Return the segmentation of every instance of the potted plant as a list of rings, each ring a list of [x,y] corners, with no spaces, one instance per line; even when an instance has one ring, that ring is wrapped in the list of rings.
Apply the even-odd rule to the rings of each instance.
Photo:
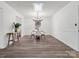
[[[16,33],[21,25],[20,23],[14,23],[15,29],[15,31]]]

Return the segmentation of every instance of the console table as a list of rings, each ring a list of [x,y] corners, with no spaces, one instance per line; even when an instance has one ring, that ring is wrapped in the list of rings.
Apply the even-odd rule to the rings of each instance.
[[[8,40],[8,47],[10,44],[11,41],[13,43],[10,45],[14,45],[15,42],[18,42],[21,35],[19,32],[9,32],[8,34],[7,32]],[[12,36],[12,40],[11,38]],[[15,41],[16,40],[18,41]]]
[[[13,46],[15,41],[14,37],[14,33],[10,32],[12,33],[7,33],[8,39],[8,47],[10,43],[11,41]],[[11,37],[12,35],[12,39],[10,39]]]

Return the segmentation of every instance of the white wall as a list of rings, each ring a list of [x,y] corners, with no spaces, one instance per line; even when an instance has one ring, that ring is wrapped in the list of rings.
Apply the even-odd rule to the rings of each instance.
[[[0,49],[2,49],[6,47],[7,45],[8,39],[6,35],[6,33],[11,32],[12,32],[12,23],[16,21],[15,18],[16,20],[16,16],[22,17],[19,13],[14,10],[14,9],[4,2],[0,2],[0,7],[2,10],[2,18],[3,16],[2,20],[0,17]],[[2,32],[2,33],[1,34],[1,32]]]
[[[23,29],[24,27],[23,31],[24,29],[24,34],[26,35],[30,35],[31,33],[35,28],[35,24],[33,20],[32,21],[33,17],[25,16],[23,23]],[[50,17],[45,17],[43,21],[42,20],[40,30],[43,30],[44,31],[46,35],[50,35],[51,33],[51,28],[50,23],[51,25],[51,19],[53,19],[49,16]]]
[[[79,47],[78,49],[79,45],[78,34],[78,26],[75,27],[75,23],[79,24],[78,23],[78,6],[79,2],[71,2],[63,8],[54,15],[52,19],[52,35],[58,39],[66,44],[72,48],[78,51],[79,51]]]

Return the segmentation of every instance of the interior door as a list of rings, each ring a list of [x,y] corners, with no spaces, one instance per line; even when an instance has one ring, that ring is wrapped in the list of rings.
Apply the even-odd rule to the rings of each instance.
[[[3,10],[4,9],[0,8],[0,38],[2,36],[3,32]]]

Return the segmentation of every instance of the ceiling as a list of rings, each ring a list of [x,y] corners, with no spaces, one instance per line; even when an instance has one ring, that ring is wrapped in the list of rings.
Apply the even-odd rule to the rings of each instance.
[[[62,8],[67,5],[70,1],[6,1],[6,3],[7,3],[15,9],[17,10],[15,11],[17,11],[25,17],[27,16],[30,17],[28,16],[33,16],[34,8],[33,7],[33,3],[43,3],[43,11],[45,16],[52,16],[53,15]]]

